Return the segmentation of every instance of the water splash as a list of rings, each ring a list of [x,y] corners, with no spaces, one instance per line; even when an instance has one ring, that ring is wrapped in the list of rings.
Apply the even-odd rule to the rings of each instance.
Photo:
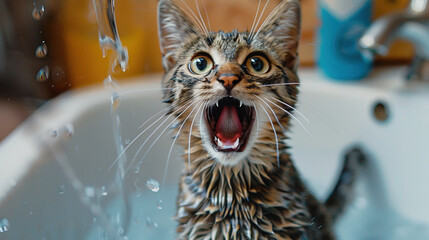
[[[33,19],[38,20],[39,20],[43,17],[45,9],[43,5],[39,7],[38,6],[34,6],[34,8],[32,12],[32,15]]]
[[[151,229],[159,227],[157,226],[159,225],[155,222],[149,217],[146,218],[146,223],[147,227]]]
[[[147,180],[146,185],[150,190],[154,192],[158,192],[160,190],[160,186],[159,182],[151,178]]]
[[[157,209],[162,210],[163,208],[163,201],[160,199],[157,204]]]
[[[116,52],[116,56],[113,61],[112,68],[114,70],[118,64],[122,70],[122,71],[126,71],[128,64],[128,52],[126,47],[123,47],[118,34],[115,17],[114,6],[114,0],[93,0],[93,2],[97,18],[98,25],[99,31],[99,40],[100,46],[103,52],[103,57],[105,57],[107,50],[111,49]]]
[[[126,154],[122,154],[125,148],[122,142],[121,131],[120,117],[118,111],[119,106],[121,101],[118,92],[119,88],[117,82],[109,75],[104,81],[104,87],[113,91],[110,99],[111,103],[111,114],[113,134],[117,155],[120,156],[117,166],[116,177],[114,185],[118,190],[120,196],[121,202],[121,206],[120,210],[117,214],[116,218],[118,226],[124,229],[124,235],[127,232],[131,215],[131,208],[129,202],[129,198],[125,191],[124,186],[123,188],[126,171],[125,170],[125,165],[127,161],[127,157]]]
[[[118,93],[116,92],[112,92],[111,101],[111,105],[113,110],[116,111],[118,108],[120,104],[120,98]]]
[[[61,185],[59,188],[58,193],[59,195],[63,195],[65,192],[65,185]]]
[[[9,222],[7,218],[4,218],[0,220],[0,233],[3,233],[9,231],[10,227],[10,226]]]
[[[102,186],[100,190],[101,192],[101,196],[105,197],[106,196],[108,195],[107,188],[106,190],[106,186]]]
[[[114,0],[93,0],[94,9],[97,17],[99,38],[99,42],[104,58],[106,55],[107,50],[113,50],[113,54],[112,61],[108,76],[104,81],[105,87],[112,91],[111,100],[111,114],[114,139],[117,153],[120,157],[117,165],[116,178],[113,186],[118,189],[118,195],[120,196],[121,206],[116,215],[116,222],[118,229],[122,229],[124,231],[118,231],[118,236],[125,236],[127,232],[131,215],[131,207],[129,203],[129,198],[124,189],[125,165],[127,161],[126,154],[123,154],[124,148],[121,137],[121,129],[120,118],[118,113],[118,109],[120,104],[120,97],[118,93],[118,85],[115,80],[111,77],[111,73],[115,71],[118,65],[122,71],[126,71],[128,64],[128,52],[126,48],[122,46],[117,29],[114,8]]]
[[[45,42],[41,42],[43,43],[37,47],[35,52],[35,56],[38,58],[42,58],[46,57],[48,50],[47,44]]]
[[[36,80],[39,82],[44,82],[49,79],[49,68],[46,64],[46,66],[42,67],[38,72],[36,76]]]
[[[68,159],[64,153],[56,150],[52,145],[46,144],[46,145],[57,161],[70,182],[73,189],[80,195],[79,197],[82,204],[93,214],[94,218],[98,219],[100,228],[104,235],[108,234],[109,237],[114,237],[114,239],[123,240],[127,239],[123,236],[119,236],[117,232],[118,226],[113,224],[110,219],[102,208],[99,203],[94,202],[95,191],[93,187],[89,186],[85,187],[79,179],[75,174],[72,168],[69,164]],[[33,213],[31,210],[29,213],[31,216]],[[107,239],[103,237],[102,239]]]

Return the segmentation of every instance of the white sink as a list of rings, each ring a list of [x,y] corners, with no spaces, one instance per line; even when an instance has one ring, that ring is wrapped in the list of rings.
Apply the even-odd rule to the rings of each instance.
[[[174,213],[178,178],[184,167],[179,155],[180,148],[175,148],[163,185],[165,166],[173,135],[169,130],[155,143],[136,173],[139,157],[125,176],[123,186],[129,208],[124,210],[124,202],[119,191],[114,187],[118,163],[110,168],[117,157],[113,129],[110,100],[112,93],[108,90],[100,87],[67,93],[52,101],[37,112],[0,144],[0,240],[31,239],[115,239],[115,233],[122,230],[115,224],[118,212],[128,212],[129,220],[126,234],[129,240],[140,239],[173,239],[175,230]],[[402,77],[403,68],[378,69],[366,80],[354,83],[338,83],[323,79],[316,70],[303,68],[300,72],[301,83],[298,110],[307,118],[308,122],[299,114],[295,114],[300,123],[294,120],[289,142],[295,163],[313,192],[322,200],[326,197],[336,180],[344,152],[351,146],[360,145],[368,155],[370,163],[357,185],[355,198],[337,225],[339,239],[353,240],[388,239],[429,239],[429,173],[429,85],[406,86]],[[133,140],[143,128],[139,130],[140,125],[165,107],[161,102],[160,76],[152,76],[150,81],[134,81],[120,84],[120,104],[117,111],[120,118],[122,143],[126,146],[132,142],[126,153],[129,162],[151,131],[148,131],[135,141]],[[373,109],[378,102],[387,109],[386,121],[376,120]],[[143,156],[146,149],[154,142],[150,139],[139,156]],[[151,191],[147,186],[149,181],[154,183]],[[158,201],[163,200],[162,209],[158,209]],[[156,180],[161,186],[157,193]],[[78,181],[70,181],[75,176]]]

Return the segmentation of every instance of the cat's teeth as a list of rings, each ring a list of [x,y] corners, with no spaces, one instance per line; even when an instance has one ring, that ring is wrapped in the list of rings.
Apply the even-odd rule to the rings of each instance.
[[[237,149],[239,145],[240,139],[241,138],[237,138],[235,142],[234,141],[233,145],[225,145],[219,138],[215,137],[215,141],[217,145],[220,149]]]
[[[239,143],[239,138],[237,138],[236,141],[235,141],[233,146],[231,147],[234,149],[236,149],[238,147]]]
[[[219,139],[220,138],[215,137],[215,141],[218,146],[218,147],[223,148],[224,146],[223,142]]]
[[[216,105],[218,108],[219,106],[219,102],[217,100]]]
[[[240,103],[239,107],[242,107],[243,104],[241,100]]]

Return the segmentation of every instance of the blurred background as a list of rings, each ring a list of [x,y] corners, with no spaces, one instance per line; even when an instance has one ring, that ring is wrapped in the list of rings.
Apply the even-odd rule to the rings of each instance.
[[[48,100],[66,91],[103,83],[109,71],[111,62],[108,54],[104,58],[99,45],[97,20],[92,0],[39,0],[35,1],[21,0],[0,0],[0,140],[4,138],[36,109],[41,106]],[[116,0],[115,5],[117,25],[122,44],[128,48],[129,56],[129,67],[126,71],[112,74],[119,82],[146,74],[162,73],[161,58],[158,46],[156,15],[157,0]],[[250,29],[258,4],[258,0],[218,0],[206,2],[208,14],[213,32],[221,29],[225,31]],[[315,65],[315,51],[316,31],[319,25],[317,0],[301,0],[303,12],[303,27],[300,53],[301,65],[310,67]],[[413,54],[412,46],[399,41],[394,43],[388,55],[375,60],[377,65],[395,64],[408,62]],[[408,5],[408,0],[374,0],[373,5],[373,19],[377,18],[391,12],[403,9]],[[280,1],[276,0],[269,3],[268,9],[273,9]],[[188,1],[192,7],[193,1]]]

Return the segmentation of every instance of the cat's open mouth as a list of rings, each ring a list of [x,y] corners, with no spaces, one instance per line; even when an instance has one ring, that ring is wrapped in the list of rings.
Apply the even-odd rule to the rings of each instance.
[[[242,152],[246,147],[255,117],[255,111],[254,107],[244,105],[242,102],[232,97],[228,96],[220,100],[215,104],[206,108],[206,119],[208,128],[210,133],[210,137],[213,146],[216,150],[224,152]]]

